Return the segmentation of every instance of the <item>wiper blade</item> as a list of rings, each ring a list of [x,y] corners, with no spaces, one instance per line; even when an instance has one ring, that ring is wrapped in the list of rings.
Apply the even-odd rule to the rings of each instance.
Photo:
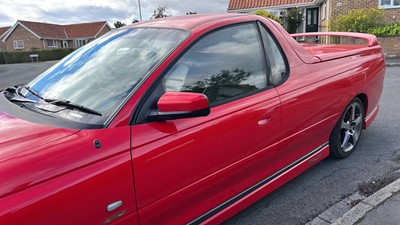
[[[43,100],[45,99],[38,93],[33,89],[31,87],[24,85],[23,88],[24,88],[37,97]]]
[[[74,109],[76,109],[83,112],[100,116],[102,116],[103,115],[99,112],[92,109],[88,108],[84,106],[79,105],[72,103],[71,102],[66,100],[48,99],[44,99],[45,102],[59,106],[65,106]]]

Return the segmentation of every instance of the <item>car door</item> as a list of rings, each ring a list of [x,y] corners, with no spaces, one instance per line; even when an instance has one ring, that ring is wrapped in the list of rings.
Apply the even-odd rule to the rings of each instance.
[[[186,50],[152,87],[138,112],[131,132],[132,138],[132,152],[138,212],[141,224],[178,224],[203,221],[234,203],[244,191],[275,172],[275,155],[280,136],[280,104],[278,95],[267,75],[271,69],[265,65],[267,61],[263,49],[263,44],[257,23],[252,22],[220,28],[203,36]],[[203,117],[149,122],[148,116],[162,94],[173,91],[205,93],[210,103],[211,112],[208,116]]]

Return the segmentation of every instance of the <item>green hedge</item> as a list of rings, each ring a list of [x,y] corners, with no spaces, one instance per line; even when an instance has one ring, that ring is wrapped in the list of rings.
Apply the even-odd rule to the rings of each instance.
[[[75,50],[75,48],[59,48],[55,49],[48,49],[24,51],[16,51],[4,52],[4,54],[5,62],[9,64],[16,63],[31,62],[30,54],[37,54],[38,56],[38,60],[41,61],[46,61],[57,60],[61,59]],[[0,64],[1,62],[1,55],[0,57]]]
[[[1,50],[0,53],[0,64],[5,64],[6,62],[5,61],[4,54]]]
[[[368,32],[377,36],[387,36],[400,35],[400,22],[395,22],[397,23],[388,24],[379,26],[379,27],[369,29]]]

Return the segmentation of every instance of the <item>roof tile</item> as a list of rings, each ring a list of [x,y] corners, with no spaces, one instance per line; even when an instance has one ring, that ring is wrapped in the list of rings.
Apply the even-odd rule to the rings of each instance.
[[[11,27],[12,26],[7,26],[9,27],[0,27],[0,37],[8,31]]]
[[[62,39],[85,38],[94,38],[96,35],[107,22],[103,21],[86,23],[63,25],[44,23],[35,22],[27,21],[19,21],[19,23],[23,25],[36,34],[41,38],[50,39]]]
[[[76,24],[64,25],[65,28],[68,36],[68,38],[76,38],[91,37],[95,37],[102,28],[107,22],[105,21],[100,21],[98,22],[88,23]]]
[[[61,39],[66,39],[67,37],[63,26],[61,25],[45,23],[34,22],[28,21],[19,21],[20,23],[36,34],[40,37],[46,38]]]
[[[229,3],[228,10],[233,10],[248,9],[264,7],[279,6],[304,3],[312,3],[316,0],[230,0]]]

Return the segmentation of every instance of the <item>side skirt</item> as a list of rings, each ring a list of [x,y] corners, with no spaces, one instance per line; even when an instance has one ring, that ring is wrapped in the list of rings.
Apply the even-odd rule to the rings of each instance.
[[[194,220],[188,223],[189,225],[200,224],[219,224],[255,202],[266,195],[270,193],[308,169],[329,156],[329,146],[327,141],[326,143],[316,149],[308,154],[269,177],[263,180],[237,195],[218,206]]]

